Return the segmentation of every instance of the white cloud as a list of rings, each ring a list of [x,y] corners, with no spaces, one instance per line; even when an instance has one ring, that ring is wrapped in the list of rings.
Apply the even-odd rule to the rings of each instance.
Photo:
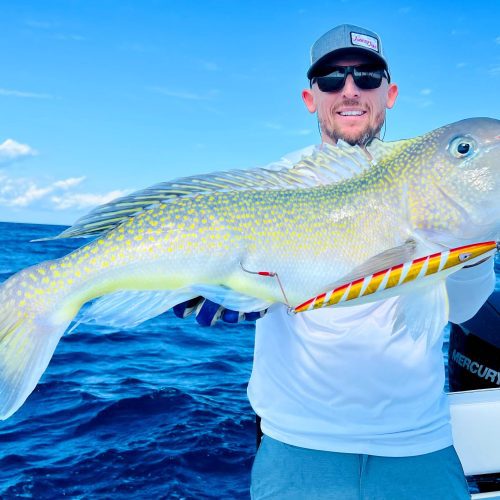
[[[5,169],[0,171],[0,206],[8,207],[14,209],[27,209],[60,211],[70,209],[78,210],[83,209],[89,209],[117,198],[129,194],[130,190],[115,190],[105,193],[95,193],[83,192],[79,187],[86,180],[84,176],[61,179],[50,182],[41,182],[37,179],[21,177],[12,177]],[[36,155],[37,151],[27,144],[18,143],[12,139],[7,139],[0,146],[0,167],[26,157]]]
[[[32,148],[26,144],[19,143],[11,139],[6,139],[0,146],[0,166],[9,164],[13,162],[29,156],[34,156],[38,154],[37,151]]]
[[[432,92],[432,90],[428,88],[423,88],[425,89],[421,89],[420,92],[421,95],[426,96],[430,95]]]
[[[273,122],[266,122],[263,124],[265,128],[273,130],[282,130],[283,128],[284,127],[280,124]]]
[[[304,136],[308,135],[312,133],[312,129],[289,129],[283,125],[279,123],[275,122],[264,122],[263,125],[266,129],[268,129],[281,132],[286,135],[293,136]]]
[[[398,9],[398,13],[401,14],[407,14],[411,11],[411,7],[409,6],[404,6],[406,7],[401,7]]]
[[[499,76],[500,74],[500,64],[493,64],[491,65],[490,66],[489,71],[488,71],[490,75],[495,76]]]
[[[30,92],[22,91],[11,89],[0,88],[0,95],[7,96],[26,98],[45,99],[54,99],[54,96],[47,94]]]
[[[47,30],[55,28],[57,25],[53,23],[44,21],[32,20],[26,20],[24,24],[32,28]]]
[[[59,32],[60,28],[61,28],[60,23],[43,21],[35,20],[31,19],[24,22],[25,25],[36,30],[40,30],[48,32],[47,34],[50,38],[58,40],[71,41],[82,41],[87,40],[83,36],[73,33],[69,33]]]
[[[84,41],[87,39],[81,35],[68,33],[69,34],[61,33],[57,33],[52,36],[53,39],[68,41],[66,40],[73,41],[78,41],[76,42]]]
[[[464,62],[460,62],[456,64],[456,68],[459,69],[463,68],[467,66],[467,63]]]
[[[174,90],[164,87],[154,86],[152,87],[148,87],[148,90],[170,97],[185,100],[210,100],[216,96],[220,91],[213,89],[204,94],[189,92],[181,90]]]
[[[81,193],[69,193],[59,196],[54,195],[50,199],[53,205],[56,210],[77,209],[91,208],[108,202],[114,199],[124,196],[130,192],[126,190],[115,190],[103,194]]]
[[[39,185],[36,180],[24,178],[13,178],[0,173],[0,206],[15,208],[29,208],[59,211],[69,209],[89,209],[118,197],[124,196],[130,192],[129,190],[116,190],[105,193],[95,193],[75,192],[74,188],[79,185],[86,178],[78,177],[59,180],[46,185]]]
[[[82,177],[74,178],[70,178],[63,180],[54,182],[53,186],[59,188],[64,189],[68,189],[75,186],[80,184],[85,178],[83,175]]]
[[[416,96],[402,95],[400,98],[401,100],[409,103],[419,108],[426,108],[431,106],[435,103],[428,97],[428,94],[424,94],[420,93],[420,95]]]
[[[496,44],[500,45],[500,36],[497,36],[495,40]]]
[[[292,135],[304,136],[312,134],[312,130],[310,129],[296,129],[298,130],[293,130],[289,132]]]
[[[17,196],[16,196],[10,200],[9,205],[15,207],[26,207],[36,201],[41,199],[51,192],[52,192],[53,188],[51,187],[39,188],[34,184],[26,186],[25,191]]]

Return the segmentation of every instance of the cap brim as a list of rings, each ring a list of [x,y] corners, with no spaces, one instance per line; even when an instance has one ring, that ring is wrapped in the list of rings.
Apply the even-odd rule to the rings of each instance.
[[[349,56],[354,56],[358,55],[381,63],[386,70],[388,71],[387,63],[385,59],[373,51],[361,48],[349,47],[335,50],[325,55],[312,64],[307,73],[307,77],[309,80],[318,76],[323,76],[328,73],[328,67],[331,66],[333,61],[342,57]]]

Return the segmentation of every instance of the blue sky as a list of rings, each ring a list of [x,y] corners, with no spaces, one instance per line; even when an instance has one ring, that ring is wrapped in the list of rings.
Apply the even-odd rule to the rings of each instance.
[[[449,122],[472,116],[500,117],[500,2],[494,0],[477,2],[442,1],[430,3],[351,0],[325,1],[125,0],[0,1],[0,45],[3,49],[0,76],[0,221],[70,224],[96,205],[116,196],[176,177],[224,169],[265,165],[286,153],[319,141],[315,117],[307,112],[301,100],[311,43],[328,29],[340,23],[358,24],[377,31],[381,36],[394,80],[401,87],[398,102],[388,115],[386,141],[417,135]]]

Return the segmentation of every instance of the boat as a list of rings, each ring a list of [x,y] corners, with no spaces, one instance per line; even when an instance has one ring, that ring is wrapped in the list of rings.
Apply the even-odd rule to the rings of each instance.
[[[491,388],[448,393],[450,408],[453,437],[455,447],[465,472],[466,476],[476,476],[492,474],[500,478],[500,388]],[[500,481],[498,481],[498,489],[494,491],[476,493],[472,494],[472,499],[493,498],[500,499]]]

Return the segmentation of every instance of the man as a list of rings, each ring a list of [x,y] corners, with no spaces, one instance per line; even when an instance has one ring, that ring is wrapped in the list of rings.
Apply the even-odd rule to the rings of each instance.
[[[273,498],[302,499],[350,498],[421,499],[469,498],[463,471],[453,447],[447,402],[443,392],[444,368],[440,341],[428,348],[424,338],[415,342],[402,326],[396,334],[392,333],[398,296],[387,300],[345,308],[328,308],[290,316],[285,306],[275,303],[257,323],[254,362],[248,393],[252,407],[261,418],[264,437],[253,465],[251,492],[253,499]],[[323,142],[334,144],[340,139],[369,150],[370,139],[378,137],[384,122],[386,110],[394,105],[398,92],[397,86],[390,82],[390,74],[378,34],[358,26],[340,25],[325,34],[312,46],[308,77],[312,86],[301,93],[308,111],[317,114]],[[465,269],[449,278],[450,317],[458,323],[472,316],[491,293],[493,282],[491,261],[469,269]],[[205,301],[198,311],[200,317],[205,306],[214,306]],[[217,315],[226,313],[216,304]],[[183,315],[183,306],[176,313]],[[441,297],[444,306],[447,297]]]

